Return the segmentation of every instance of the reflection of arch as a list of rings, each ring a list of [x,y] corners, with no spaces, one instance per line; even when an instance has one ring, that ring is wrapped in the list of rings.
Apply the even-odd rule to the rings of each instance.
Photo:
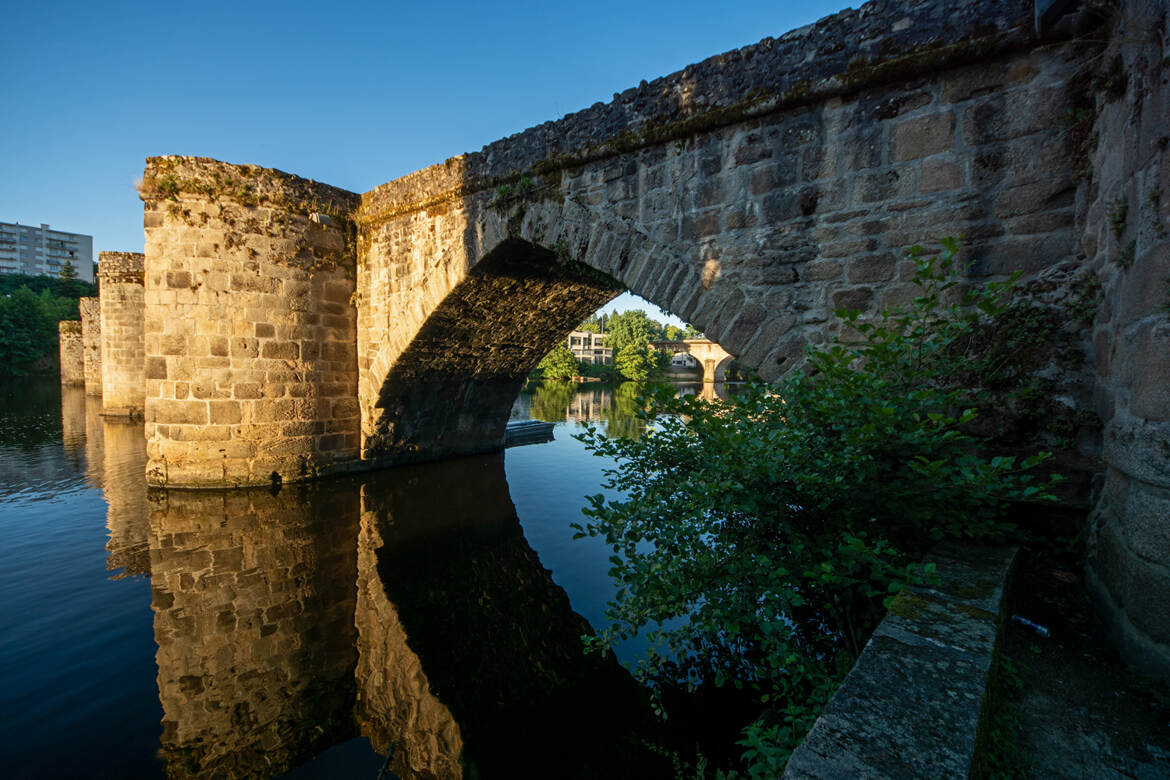
[[[591,632],[525,539],[509,494],[501,454],[406,467],[395,471],[403,478],[372,483],[363,488],[362,538],[372,544],[358,556],[376,552],[376,569],[363,569],[370,604],[393,603],[402,636],[420,661],[427,688],[444,709],[428,715],[417,707],[404,708],[366,694],[360,670],[373,665],[365,639],[359,669],[359,694],[371,705],[358,707],[364,730],[377,745],[381,734],[394,734],[383,726],[385,713],[408,709],[416,720],[429,720],[436,739],[404,755],[402,769],[417,773],[420,767],[450,767],[451,749],[462,746],[464,777],[658,777],[662,769],[639,741],[657,731],[640,689],[612,654],[583,654],[581,636]],[[379,623],[366,624],[359,614],[359,630],[364,636]]]

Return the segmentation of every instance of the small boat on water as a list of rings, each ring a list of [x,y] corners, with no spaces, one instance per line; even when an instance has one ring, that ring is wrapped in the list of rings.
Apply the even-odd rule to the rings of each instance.
[[[505,447],[517,446],[542,443],[553,441],[553,433],[554,423],[534,420],[524,420],[520,421],[511,421],[506,424]]]

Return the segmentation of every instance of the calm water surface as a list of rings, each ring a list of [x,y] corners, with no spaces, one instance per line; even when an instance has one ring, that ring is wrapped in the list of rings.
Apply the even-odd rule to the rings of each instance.
[[[595,540],[573,541],[570,523],[580,520],[585,495],[600,492],[605,461],[589,455],[571,436],[585,420],[612,431],[635,432],[632,387],[544,387],[521,394],[511,416],[556,422],[553,441],[478,457],[287,487],[281,491],[147,491],[143,478],[145,451],[141,425],[101,418],[99,400],[48,380],[0,382],[0,706],[6,714],[0,747],[5,777],[377,777],[387,752],[398,777],[646,777],[667,771],[641,744],[664,736],[619,658],[582,654],[580,636],[601,622],[612,588],[607,576],[609,550]],[[642,648],[623,645],[617,652],[628,662]]]

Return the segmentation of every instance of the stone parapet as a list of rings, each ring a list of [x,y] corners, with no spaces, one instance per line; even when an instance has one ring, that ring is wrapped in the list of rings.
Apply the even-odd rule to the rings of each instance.
[[[366,195],[366,212],[391,215],[424,208],[517,179],[524,174],[573,167],[751,119],[776,110],[800,107],[898,80],[916,77],[1037,44],[1032,25],[1033,3],[1028,0],[960,0],[944,3],[910,3],[899,0],[874,0],[857,9],[847,9],[786,34],[708,58],[687,68],[614,94],[612,102],[601,103],[487,145],[481,151],[456,157],[380,186]]]
[[[359,199],[351,193],[257,166],[235,166],[203,158],[167,157],[149,159],[142,189],[146,238],[145,321],[145,392],[148,481],[154,485],[211,487],[282,482],[310,478],[344,467],[358,457],[358,417],[356,380],[353,227],[348,215]]]
[[[59,340],[60,376],[62,385],[69,386],[85,386],[83,333],[82,335],[82,322],[62,320],[58,322]]]
[[[143,339],[144,312],[143,305],[143,279],[144,257],[142,253],[120,252],[101,252],[99,256],[98,275],[99,283],[102,387],[103,413],[122,416],[140,416],[144,408],[143,375],[144,358]]]
[[[1016,548],[986,549],[944,544],[928,557],[938,565],[939,582],[935,586],[907,588],[895,598],[885,619],[878,626],[855,665],[789,761],[782,777],[792,780],[843,778],[970,777],[977,757],[979,727],[989,692],[990,675],[1004,606],[1005,584],[1016,554]]]
[[[100,301],[97,297],[79,298],[79,308],[82,325],[85,386],[88,395],[102,395]]]

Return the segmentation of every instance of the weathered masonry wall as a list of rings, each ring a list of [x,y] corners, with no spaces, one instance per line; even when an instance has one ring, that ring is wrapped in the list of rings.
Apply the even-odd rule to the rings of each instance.
[[[149,159],[144,185],[146,244],[146,304],[145,369],[148,482],[158,485],[238,485],[312,477],[358,458],[354,291],[355,269],[349,213],[358,201],[351,193],[254,166],[233,166],[206,159],[166,157]]]
[[[87,395],[101,395],[102,389],[100,310],[100,300],[96,297],[79,298],[79,307],[82,326],[84,370],[84,382]]]
[[[63,320],[58,322],[59,341],[60,375],[62,385],[69,386],[84,386],[84,352],[82,330],[82,323],[78,321],[67,321]]]
[[[823,341],[839,330],[833,309],[844,306],[870,312],[909,300],[913,265],[903,259],[907,246],[962,235],[978,276],[1002,276],[1020,267],[1034,277],[1076,263],[1073,230],[1078,145],[1065,120],[1078,99],[1075,88],[1084,46],[1038,41],[1031,33],[1032,3],[986,2],[918,5],[877,1],[781,37],[721,56],[616,96],[613,103],[593,107],[379,187],[364,195],[359,220],[358,338],[364,457],[398,459],[427,454],[430,429],[415,429],[413,419],[440,410],[425,398],[397,399],[396,378],[443,373],[418,345],[436,343],[431,330],[449,328],[450,314],[500,274],[471,272],[482,260],[548,251],[561,265],[578,263],[616,278],[624,286],[687,320],[772,380],[798,362],[805,344]],[[588,296],[568,301],[519,295],[502,298],[496,308],[521,307],[534,342],[556,328],[550,313],[570,310],[578,322],[594,309]],[[536,361],[518,349],[493,369],[500,375],[524,375]],[[494,310],[474,310],[487,327],[503,318]]]
[[[142,414],[144,407],[143,375],[144,369],[143,329],[144,325],[144,255],[140,253],[122,252],[100,252],[98,271],[100,308],[102,395],[104,413],[133,416]]]
[[[1129,662],[1147,672],[1170,680],[1170,309],[1170,50],[1170,21],[1165,3],[1154,0],[1126,0],[1117,11],[1110,45],[1102,56],[1102,88],[1096,95],[1092,176],[1079,191],[1080,250],[1104,283],[1104,297],[1093,331],[1097,382],[1095,407],[1104,422],[1105,480],[1089,531],[1088,584],[1103,621]]]

